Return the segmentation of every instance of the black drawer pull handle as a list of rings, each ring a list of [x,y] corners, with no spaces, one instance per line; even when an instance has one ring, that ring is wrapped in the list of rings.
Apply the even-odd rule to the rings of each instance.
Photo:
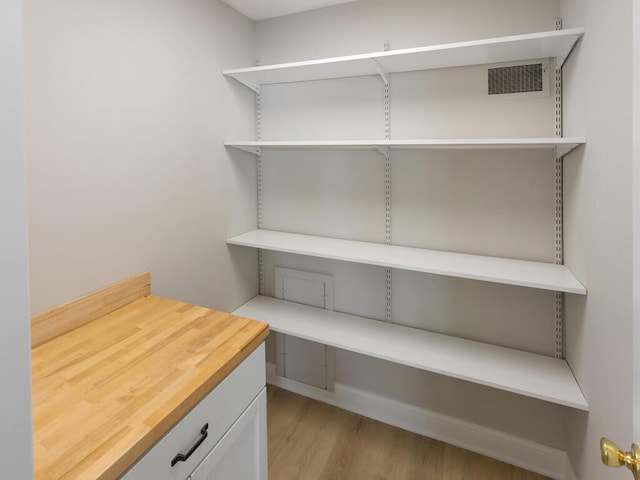
[[[176,463],[186,461],[197,449],[204,441],[208,435],[208,422],[201,428],[200,433],[201,435],[197,442],[192,446],[186,454],[179,453],[172,459],[171,464],[172,468]]]

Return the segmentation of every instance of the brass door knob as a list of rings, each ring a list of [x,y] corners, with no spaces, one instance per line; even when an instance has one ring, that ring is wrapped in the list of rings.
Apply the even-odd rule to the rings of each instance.
[[[637,444],[633,443],[630,452],[625,452],[621,449],[615,443],[608,439],[603,437],[600,442],[601,454],[602,462],[609,467],[618,467],[625,466],[632,472],[635,480],[640,480],[640,448]]]

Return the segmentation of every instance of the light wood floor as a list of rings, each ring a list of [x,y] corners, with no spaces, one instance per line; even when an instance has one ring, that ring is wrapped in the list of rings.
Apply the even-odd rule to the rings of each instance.
[[[544,480],[544,477],[453,446],[415,434],[270,386],[268,390],[268,455],[270,480],[492,480]]]

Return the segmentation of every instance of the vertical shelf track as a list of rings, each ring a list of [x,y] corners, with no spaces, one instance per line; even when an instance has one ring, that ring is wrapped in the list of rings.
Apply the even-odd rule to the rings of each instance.
[[[555,263],[559,265],[563,264],[563,158],[556,156],[555,163]],[[564,359],[564,304],[565,296],[563,292],[555,292],[555,325],[554,354],[555,358]],[[556,58],[555,71],[555,136],[561,138],[563,133],[562,124],[562,75],[561,66]],[[558,18],[555,23],[555,30],[562,30],[562,21]]]
[[[391,230],[391,150],[387,147],[383,152],[385,161],[385,241],[387,245],[392,245]],[[384,83],[384,112],[385,134],[385,139],[390,140],[391,137],[390,132],[390,78],[388,75],[383,77]],[[392,322],[392,271],[390,267],[385,270],[386,282],[386,314],[385,318],[387,322]],[[384,51],[390,51],[390,44],[387,40],[384,45]]]
[[[264,229],[263,192],[263,165],[261,154],[257,156],[256,166],[257,184],[257,229]],[[262,112],[261,89],[255,93],[255,122],[256,138],[258,141],[262,139]],[[264,296],[264,269],[263,250],[258,248],[258,264],[259,286],[259,294]],[[256,59],[255,66],[259,66],[259,59]]]

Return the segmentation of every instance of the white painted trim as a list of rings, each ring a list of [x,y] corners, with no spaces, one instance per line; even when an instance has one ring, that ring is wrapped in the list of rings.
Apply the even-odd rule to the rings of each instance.
[[[635,441],[640,441],[640,346],[640,295],[640,164],[640,57],[640,0],[633,0],[633,11],[632,70],[632,187],[632,211],[633,277],[633,314],[632,321],[633,343],[634,347],[633,352],[633,433]]]
[[[410,405],[338,383],[335,384],[335,394],[275,375],[275,364],[267,362],[267,383],[284,389],[355,413],[391,425],[511,464],[527,470],[559,480],[576,480],[566,453],[561,450],[550,447],[519,437],[466,421]]]
[[[576,475],[574,471],[570,460],[567,454],[565,454],[566,458],[565,471],[565,480],[578,480]]]

